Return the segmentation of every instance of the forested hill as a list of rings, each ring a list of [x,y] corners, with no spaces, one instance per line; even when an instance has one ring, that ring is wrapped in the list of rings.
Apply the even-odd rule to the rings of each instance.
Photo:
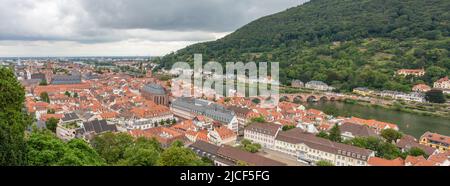
[[[220,40],[192,45],[162,58],[161,62],[163,67],[170,68],[173,63],[179,61],[192,61],[194,53],[202,53],[205,61],[215,60],[222,63],[232,61],[275,61],[280,62],[281,72],[280,77],[284,84],[293,79],[299,79],[303,81],[322,80],[336,87],[340,90],[347,91],[355,87],[364,86],[377,89],[386,89],[407,91],[415,83],[424,82],[430,84],[438,78],[449,75],[450,63],[450,0],[313,0],[304,4],[279,13],[261,18],[241,28]],[[394,71],[401,68],[426,68],[427,76],[420,78],[406,78],[394,77]]]

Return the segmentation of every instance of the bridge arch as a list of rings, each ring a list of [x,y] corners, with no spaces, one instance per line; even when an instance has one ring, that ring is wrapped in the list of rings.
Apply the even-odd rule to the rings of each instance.
[[[328,97],[324,96],[320,98],[320,100],[321,102],[325,102],[329,101]]]
[[[293,102],[297,104],[303,102],[303,97],[299,95],[295,97],[294,96]]]
[[[313,95],[312,95],[307,98],[307,102],[314,102],[318,101],[316,97]]]
[[[280,96],[279,102],[291,102],[290,98],[287,96],[282,96],[281,98]]]

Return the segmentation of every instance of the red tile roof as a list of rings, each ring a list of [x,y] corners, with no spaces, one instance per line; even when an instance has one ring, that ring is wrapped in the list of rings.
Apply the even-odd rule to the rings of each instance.
[[[397,130],[399,129],[397,125],[395,124],[384,122],[371,119],[373,120],[371,120],[361,119],[363,118],[352,117],[352,118],[344,120],[344,122],[353,123],[362,125],[366,125],[370,127],[374,128],[378,130],[382,130],[388,128],[394,129]]]
[[[450,137],[448,136],[443,135],[435,133],[427,132],[422,135],[421,139],[425,138],[429,140],[446,144],[449,144],[450,146]]]
[[[422,156],[417,157],[411,156],[407,156],[406,160],[405,158],[405,163],[408,164],[410,164],[412,166],[435,166],[436,163],[432,161],[427,160]]]
[[[222,140],[236,137],[236,134],[231,130],[225,127],[218,127],[214,129],[219,135]]]
[[[405,161],[403,159],[399,158],[393,160],[389,160],[377,157],[372,157],[368,160],[368,164],[371,166],[404,166]]]
[[[157,128],[153,128],[145,130],[134,130],[130,131],[130,134],[135,137],[137,137],[156,138],[161,144],[165,145],[169,145],[177,140],[179,140],[183,141],[184,135],[181,133],[173,129],[162,127],[155,127]]]

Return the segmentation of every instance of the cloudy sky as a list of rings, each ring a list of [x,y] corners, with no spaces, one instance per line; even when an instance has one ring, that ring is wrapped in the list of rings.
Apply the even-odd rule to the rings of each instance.
[[[278,12],[300,4],[306,0],[0,0],[0,57],[25,56],[94,56],[105,55],[116,56],[131,55],[148,56],[163,55],[197,42],[215,40],[260,17]]]

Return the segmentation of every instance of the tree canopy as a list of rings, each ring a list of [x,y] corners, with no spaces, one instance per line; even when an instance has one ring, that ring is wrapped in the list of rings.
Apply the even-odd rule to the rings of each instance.
[[[49,131],[43,130],[45,131],[37,131],[33,132],[27,141],[27,157],[28,161],[27,164],[33,166],[98,166],[105,165],[105,162],[92,147],[81,139],[75,139],[70,141],[66,143],[59,139],[53,134]]]
[[[357,137],[347,141],[348,144],[363,148],[372,150],[376,152],[376,156],[379,157],[387,159],[394,159],[402,156],[402,154],[399,148],[397,148],[394,144],[386,142],[376,137]]]
[[[425,98],[426,100],[432,103],[445,103],[446,101],[446,99],[444,95],[442,90],[431,90],[426,93]]]
[[[57,126],[59,122],[59,120],[55,118],[50,118],[46,121],[45,125],[46,123],[46,128],[51,131],[55,133],[56,131]]]
[[[191,150],[183,147],[179,147],[179,146],[175,144],[162,152],[161,157],[158,162],[158,165],[165,166],[199,166],[206,165],[206,163],[200,158]]]
[[[256,143],[252,143],[250,140],[245,139],[241,141],[241,143],[240,148],[245,151],[252,153],[260,152],[258,151],[262,148],[260,144]]]
[[[384,138],[387,142],[392,143],[392,142],[396,142],[397,140],[402,138],[403,134],[393,129],[384,129],[383,131],[382,129],[380,136]]]
[[[22,112],[23,105],[25,98],[25,90],[17,80],[12,70],[4,67],[0,67],[0,166],[26,165],[26,144],[24,140],[24,132],[26,128],[31,122],[31,118],[26,113]]]
[[[328,137],[329,140],[337,142],[341,142],[342,140],[341,133],[339,125],[335,124],[337,125],[335,125],[330,129]]]

